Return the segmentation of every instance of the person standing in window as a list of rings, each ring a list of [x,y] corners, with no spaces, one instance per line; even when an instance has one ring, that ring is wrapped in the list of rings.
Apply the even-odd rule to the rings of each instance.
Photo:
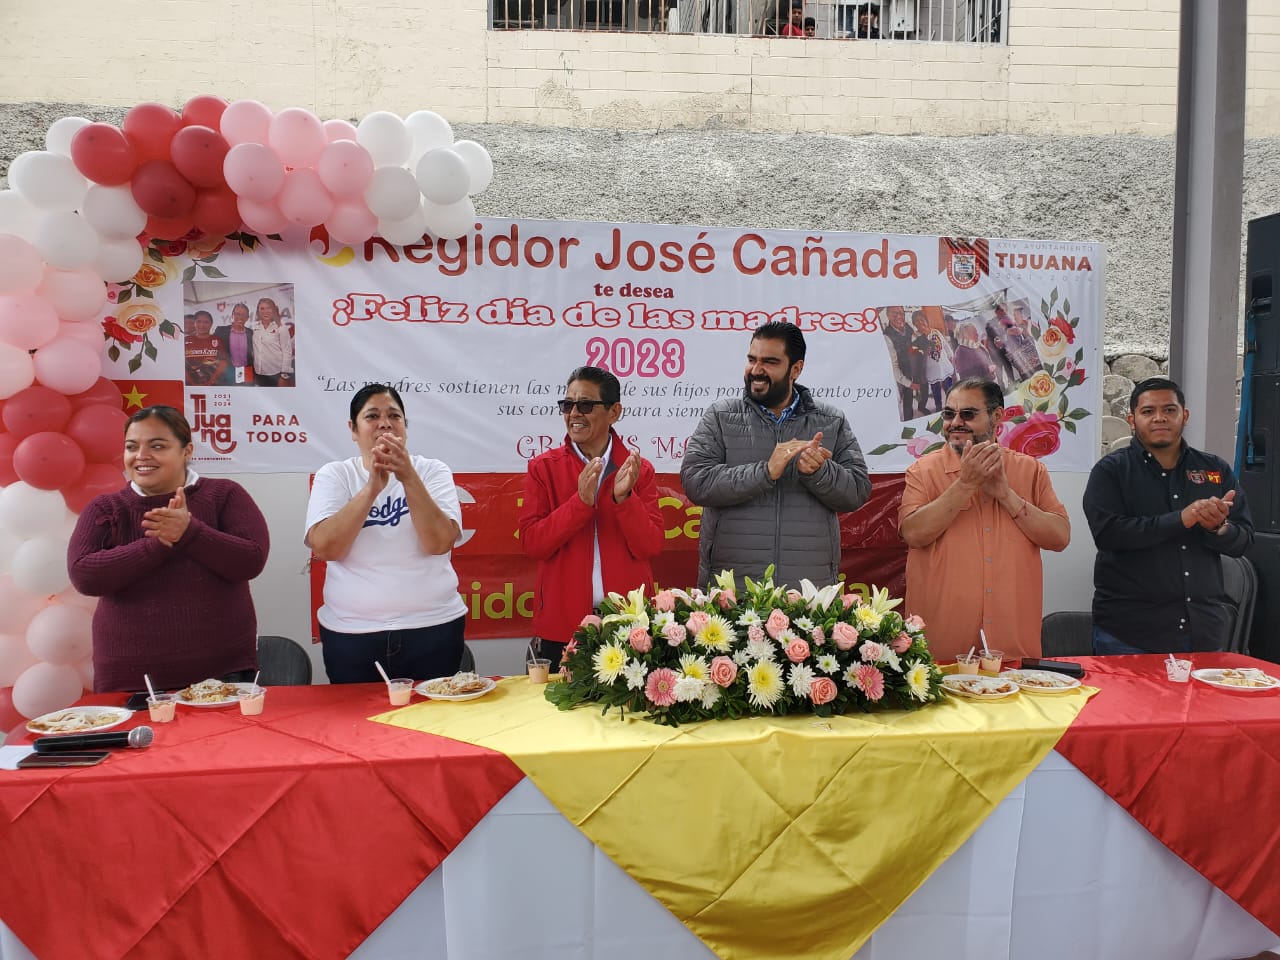
[[[289,330],[281,320],[279,308],[271,298],[261,298],[257,305],[257,326],[253,332],[254,382],[259,386],[291,386],[293,373],[293,341]]]

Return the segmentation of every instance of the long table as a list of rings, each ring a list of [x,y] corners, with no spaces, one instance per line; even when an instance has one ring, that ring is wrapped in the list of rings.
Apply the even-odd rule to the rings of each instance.
[[[505,757],[449,740],[363,720],[386,708],[380,687],[273,689],[263,718],[243,718],[229,711],[186,711],[148,750],[123,752],[99,768],[0,774],[0,959],[26,958],[25,941],[41,956],[189,956],[191,942],[217,942],[223,955],[388,958],[711,956],[701,942],[572,826]],[[1277,943],[1280,931],[1256,919],[1170,849],[1186,845],[1164,821],[1140,825],[1174,787],[1159,772],[1180,761],[1180,742],[1217,743],[1266,751],[1280,728],[1280,697],[1166,685],[1155,657],[1088,661],[1089,681],[1102,689],[1059,745],[856,954],[871,960],[939,954],[975,958],[1244,957]],[[1270,823],[1222,809],[1206,830],[1211,851],[1230,833],[1245,834],[1263,869],[1276,863],[1280,844]],[[1256,767],[1246,791],[1228,790],[1227,802],[1266,811],[1279,779],[1271,767]],[[1211,806],[1223,801],[1214,780],[1183,770],[1183,804]],[[1142,788],[1125,792],[1106,782],[1114,755],[1141,774]],[[807,953],[803,924],[797,924],[795,957]],[[1196,748],[1192,766],[1212,760],[1212,751]],[[1150,762],[1152,744],[1164,744],[1162,763]]]

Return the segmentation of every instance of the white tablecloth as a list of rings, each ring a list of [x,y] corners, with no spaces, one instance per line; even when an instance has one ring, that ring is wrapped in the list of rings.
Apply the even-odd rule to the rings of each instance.
[[[1053,753],[1000,805],[963,847],[937,870],[855,956],[857,960],[1142,960],[1221,960],[1251,956],[1280,939],[1174,855],[1061,756]],[[429,878],[351,956],[357,960],[652,960],[705,960],[714,954],[556,811],[527,779],[509,793]],[[30,960],[32,954],[0,923],[0,960]],[[804,957],[806,944],[797,940],[794,957]]]

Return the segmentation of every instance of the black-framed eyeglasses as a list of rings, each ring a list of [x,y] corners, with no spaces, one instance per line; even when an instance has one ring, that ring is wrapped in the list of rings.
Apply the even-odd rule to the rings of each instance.
[[[563,399],[556,402],[561,413],[566,415],[572,412],[576,408],[577,412],[581,414],[588,415],[598,406],[604,406],[606,407],[610,405],[607,401],[601,400],[580,399],[576,400]]]
[[[982,410],[975,408],[965,408],[958,410],[948,407],[944,407],[941,413],[943,421],[949,421],[958,418],[964,422],[971,422],[979,416]]]

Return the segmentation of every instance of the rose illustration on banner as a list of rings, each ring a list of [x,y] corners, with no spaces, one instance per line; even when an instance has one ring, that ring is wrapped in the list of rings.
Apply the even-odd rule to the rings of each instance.
[[[142,367],[144,357],[154,363],[159,354],[151,338],[153,331],[159,336],[169,339],[175,338],[177,330],[174,324],[165,318],[159,306],[153,303],[130,302],[117,307],[114,316],[109,316],[102,321],[104,339],[108,341],[107,355],[112,362],[118,362],[123,355],[131,355],[128,364],[128,372],[135,373]]]
[[[1001,437],[1001,443],[1012,450],[1037,458],[1043,458],[1057,451],[1060,445],[1061,422],[1056,414],[1037,412],[1025,418],[1018,418],[1021,422],[1014,423]]]

